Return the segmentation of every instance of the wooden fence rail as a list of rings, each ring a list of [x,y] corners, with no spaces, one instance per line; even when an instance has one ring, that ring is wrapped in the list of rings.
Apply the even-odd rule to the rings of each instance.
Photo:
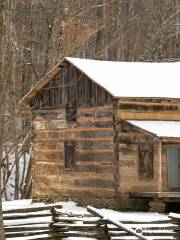
[[[92,239],[123,240],[143,239],[154,240],[168,240],[179,239],[177,233],[180,229],[180,227],[176,222],[169,219],[161,221],[145,222],[132,222],[127,220],[120,222],[116,220],[116,224],[107,216],[102,216],[99,210],[97,215],[97,209],[88,206],[88,209],[91,213],[84,216],[74,214],[69,215],[60,210],[54,210],[53,215],[53,222],[52,226],[54,234],[54,236],[60,236],[56,239],[67,239],[70,237],[83,237],[86,239],[94,238]],[[144,236],[140,238],[141,235]]]
[[[62,206],[58,204],[50,204],[42,206],[37,206],[36,204],[20,208],[7,210],[3,210],[3,215],[5,232],[5,236],[7,240],[10,239],[14,239],[23,237],[23,240],[25,236],[28,240],[31,239],[35,239],[34,236],[36,236],[38,240],[39,239],[55,239],[52,237],[50,225],[52,224],[52,209],[56,208],[61,210]]]
[[[52,204],[41,206],[33,206],[33,204],[22,208],[7,210],[3,211],[5,230],[5,235],[7,240],[24,239],[30,240],[35,239],[41,240],[52,239],[56,240],[61,239],[70,239],[81,238],[84,240],[92,239],[101,240],[135,240],[139,239],[154,240],[169,240],[180,239],[180,223],[175,219],[168,218],[170,220],[147,222],[138,222],[123,220],[125,221],[114,220],[111,216],[105,215],[100,210],[90,207],[86,209],[90,212],[83,213],[71,212],[67,212],[61,209],[61,205]]]

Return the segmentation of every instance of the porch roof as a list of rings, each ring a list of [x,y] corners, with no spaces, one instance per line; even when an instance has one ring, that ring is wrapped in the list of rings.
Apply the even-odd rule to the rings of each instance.
[[[154,134],[158,136],[159,137],[167,137],[180,138],[180,121],[148,121],[134,120],[130,120],[129,123],[142,129],[149,132]]]

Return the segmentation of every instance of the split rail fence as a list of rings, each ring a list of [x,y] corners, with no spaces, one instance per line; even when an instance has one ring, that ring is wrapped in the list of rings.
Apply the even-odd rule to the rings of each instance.
[[[134,240],[138,239],[157,240],[167,240],[180,239],[180,222],[177,218],[175,219],[169,218],[169,220],[149,222],[136,222],[124,221],[120,222],[107,215],[103,215],[102,211],[95,208],[87,207],[88,212],[84,214],[66,212],[62,210],[60,205],[54,204],[48,204],[50,205],[38,206],[29,206],[27,207],[3,211],[6,240],[19,240],[44,239],[42,240],[51,239],[71,239],[96,240]]]

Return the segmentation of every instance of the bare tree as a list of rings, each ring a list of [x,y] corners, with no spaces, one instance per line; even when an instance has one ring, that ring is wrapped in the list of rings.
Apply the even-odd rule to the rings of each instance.
[[[4,128],[4,118],[3,120],[4,112],[4,103],[3,105],[4,100],[4,96],[5,82],[3,81],[2,72],[2,58],[0,61],[0,190],[1,188],[1,176],[2,168],[1,168],[3,163],[2,158],[3,160],[3,150]],[[2,198],[0,193],[0,240],[4,240],[5,239],[3,223],[2,206]],[[2,57],[2,47],[3,29],[3,22],[2,11],[0,11],[0,48],[0,54]],[[0,7],[3,3],[3,2],[2,0],[0,3]]]
[[[0,108],[0,180],[1,178],[1,170],[3,155],[3,110],[2,103],[1,101]],[[6,239],[4,237],[3,219],[2,212],[2,198],[0,195],[0,240]],[[2,94],[0,94],[0,98],[2,98]],[[0,82],[0,88],[2,85]],[[1,82],[1,77],[0,76],[0,80]],[[1,180],[0,182],[1,184]]]

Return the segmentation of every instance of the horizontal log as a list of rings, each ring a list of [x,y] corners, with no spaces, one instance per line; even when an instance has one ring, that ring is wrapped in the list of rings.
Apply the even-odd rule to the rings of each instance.
[[[41,176],[37,176],[35,181],[41,181],[40,187],[47,184],[53,184],[55,190],[57,184],[57,186],[68,187],[80,187],[84,188],[84,187],[100,189],[99,188],[109,189],[114,188],[114,180],[112,174],[109,174],[105,177],[100,176],[100,174],[94,174],[94,177],[90,171],[89,175],[90,173],[92,176],[83,177],[79,176],[79,174],[76,176],[68,177],[64,174],[65,175],[61,174],[61,178],[60,176],[58,179],[57,174],[51,175],[47,175],[41,174]]]
[[[113,137],[113,131],[110,127],[109,129],[107,128],[103,130],[97,128],[94,132],[94,129],[93,132],[90,128],[89,131],[87,128],[87,131],[80,131],[82,130],[76,131],[77,136],[76,134],[76,136],[79,138],[100,138]],[[70,135],[66,135],[67,137]],[[69,133],[71,132],[66,132]]]
[[[53,162],[59,162],[60,159],[64,159],[64,149],[56,151],[39,151],[34,149],[33,152],[33,157],[34,161],[38,160],[37,161],[43,160],[41,161],[49,161],[53,160]]]
[[[55,147],[59,148],[57,147],[63,147],[64,145],[64,141],[75,141],[75,143],[78,142],[86,142],[90,141],[89,142],[95,141],[99,142],[97,141],[109,141],[113,142],[113,138],[111,137],[101,137],[101,136],[97,138],[87,138],[89,137],[84,138],[80,138],[76,136],[72,135],[74,136],[68,136],[68,139],[66,135],[64,138],[60,139],[49,139],[51,138],[44,139],[35,139],[34,144],[36,146],[43,144],[44,144],[45,147],[47,147],[47,145],[51,145],[50,146],[55,148]],[[59,142],[59,146],[58,144]]]
[[[86,217],[75,217],[73,214],[71,217],[65,216],[59,216],[57,215],[53,217],[55,217],[55,221],[56,221],[52,226],[52,228],[63,228],[63,230],[68,228],[71,229],[85,229],[83,230],[90,228],[90,229],[94,228],[95,229],[99,227],[99,226],[104,227],[105,224],[108,224],[108,229],[109,231],[122,232],[122,230],[111,224],[110,223],[106,218],[101,219],[97,217],[92,216],[88,218]],[[153,221],[147,222],[146,221],[142,222],[137,222],[137,220],[132,221],[126,220],[122,220],[121,222],[128,226],[133,224],[135,230],[139,224],[140,228],[142,224],[144,231],[149,231],[151,230],[154,231],[158,231],[162,230],[162,223],[163,225],[163,226],[167,226],[167,231],[170,231],[169,227],[173,227],[172,226],[171,220],[166,219],[166,220],[157,221]],[[150,229],[152,224],[153,224],[153,229]],[[83,225],[78,223],[83,222]],[[155,225],[156,223],[156,228],[154,227]],[[175,226],[177,226],[176,223]],[[163,228],[166,229],[166,227]],[[143,227],[146,226],[145,228]]]
[[[47,234],[51,233],[49,229],[45,230],[42,230],[38,232],[39,231],[31,231],[27,232],[29,231],[23,232],[23,231],[11,233],[5,233],[6,240],[8,238],[13,238],[13,239],[15,238],[22,237],[37,236],[45,234]]]
[[[48,230],[49,229],[49,225],[47,224],[42,225],[36,224],[32,225],[28,225],[26,226],[22,225],[14,227],[13,226],[11,227],[5,227],[4,229],[6,233],[14,232],[18,232],[22,231],[23,232],[29,231],[33,231]]]
[[[122,167],[126,167],[130,168],[131,167],[135,167],[136,163],[135,160],[122,160],[121,156],[119,159],[119,166]]]
[[[158,113],[158,111],[162,112],[163,111],[176,111],[176,113],[179,109],[180,111],[180,105],[169,105],[171,104],[165,105],[161,105],[157,104],[153,105],[149,104],[147,105],[146,103],[142,104],[130,103],[121,103],[118,105],[118,109],[123,110],[135,111],[142,112],[153,111],[157,111]]]
[[[112,223],[112,224],[125,231],[140,239],[144,240],[148,240],[148,238],[147,238],[141,234],[138,233],[131,228],[130,228],[124,224],[118,221],[117,220],[110,217],[106,214],[104,214],[99,210],[90,206],[87,207],[88,212],[89,212],[103,219],[104,218],[105,218]]]
[[[78,217],[70,216],[72,217],[66,216],[54,216],[53,218],[56,222],[56,224],[53,224],[53,227],[66,227],[70,225],[67,224],[71,223],[75,223],[76,221],[79,222],[81,221],[82,222],[85,224],[95,224],[92,226],[95,226],[99,224],[99,218],[95,216],[92,215],[91,217],[86,217],[80,216],[82,217]],[[76,226],[78,226],[80,225],[77,225],[77,222],[76,224]],[[71,226],[75,226],[71,224],[70,226]],[[57,224],[57,222],[58,222],[60,223]]]
[[[106,105],[108,106],[103,106],[89,107],[78,107],[78,112],[100,112],[103,111],[101,112],[108,111],[108,112],[112,111],[113,107],[112,105]]]
[[[128,160],[126,161],[131,160],[132,160],[136,161],[138,157],[138,151],[134,154],[128,154],[130,155],[126,154],[127,155],[121,154],[121,153],[120,151],[119,157],[120,161],[121,159],[124,160]]]
[[[45,154],[53,152],[54,153],[59,153],[64,152],[64,149],[63,148],[55,149],[47,150],[49,149],[42,149],[34,148],[34,152],[37,151],[40,153],[45,153]]]
[[[27,214],[25,215],[21,215],[17,213],[18,214],[14,214],[12,215],[10,214],[6,215],[8,214],[3,214],[3,220],[8,220],[23,219],[33,218],[42,217],[51,217],[52,214],[50,212],[48,213],[43,213],[39,212],[36,214],[30,214],[29,212],[27,216]],[[18,210],[17,211],[18,213]]]
[[[105,128],[103,127],[109,128],[113,127],[113,121],[97,121],[91,122],[87,121],[89,122],[78,122],[78,127],[85,127],[85,128],[90,127]]]
[[[66,120],[66,113],[64,109],[62,109],[62,111],[57,112],[48,110],[45,112],[34,112],[33,110],[33,119],[36,120],[55,120],[57,119],[62,120]]]
[[[46,131],[44,132],[35,131],[34,134],[35,141],[49,139],[56,140],[60,139],[64,139],[64,131],[54,132],[49,131],[51,132]]]
[[[131,132],[127,132],[127,133],[122,132],[118,134],[118,136],[120,140],[126,138],[127,138],[134,140],[134,138],[137,142],[138,140],[140,141],[144,141],[142,140],[146,141],[153,142],[153,138],[147,135],[134,134],[134,133],[132,134]]]
[[[119,140],[118,138],[120,144],[122,143],[126,144],[124,143],[129,144],[148,144],[152,145],[153,144],[152,140],[147,137],[147,138],[130,137],[128,135],[127,133],[127,135],[123,135],[119,136]]]
[[[114,154],[111,152],[104,152],[106,153],[99,151],[101,152],[89,152],[85,153],[87,152],[82,152],[78,150],[76,153],[77,162],[80,161],[84,162],[88,161],[97,162],[95,161],[100,162],[113,162],[114,160]]]
[[[87,131],[91,132],[104,131],[102,132],[107,131],[113,131],[113,130],[112,126],[111,128],[79,128],[81,127],[75,128],[70,127],[66,128],[62,128],[64,129],[60,128],[49,128],[38,130],[33,131],[36,133],[52,133],[67,132],[89,132]]]
[[[48,177],[51,178],[52,178],[52,176],[56,177],[60,174],[60,170],[61,168],[64,169],[64,162],[63,162],[60,164],[52,164],[50,165],[46,163],[42,162],[36,162],[35,165],[36,170],[35,172],[35,176],[39,175],[37,174],[42,174],[44,178],[44,174],[46,177],[45,176],[46,180]]]
[[[46,129],[51,129],[64,128],[68,128],[69,126],[66,121],[67,120],[63,120],[58,119],[54,120],[33,120],[33,126],[35,130]]]
[[[41,211],[46,210],[50,210],[56,207],[57,208],[62,208],[62,205],[58,204],[46,204],[48,205],[40,206],[29,206],[22,208],[13,209],[5,210],[2,211],[3,214],[18,213],[27,213]]]
[[[106,129],[106,131],[97,129],[97,131],[91,131],[91,129],[87,130],[89,131],[81,131],[83,130],[75,131],[64,131],[64,130],[60,132],[39,132],[35,131],[35,141],[47,140],[51,141],[69,139],[67,138],[83,139],[91,139],[93,140],[97,138],[104,138],[113,137],[113,133],[112,129]]]
[[[79,166],[77,163],[76,166],[76,171],[79,172],[85,172],[89,173],[87,172],[94,174],[104,173],[108,173],[113,175],[115,171],[113,166],[111,167],[103,166],[105,167],[101,166],[94,166],[90,165],[86,166]]]
[[[120,143],[119,146],[119,148],[120,154],[127,155],[136,154],[138,149],[138,145],[132,144],[124,144]]]
[[[54,236],[48,236],[46,233],[45,235],[47,236],[44,236],[44,234],[37,236],[36,240],[54,240]],[[34,240],[34,236],[30,237],[28,237],[28,240]],[[6,240],[12,239],[7,237],[6,236]]]
[[[100,117],[102,118],[98,117],[100,118],[92,117],[88,117],[80,116],[82,117],[78,117],[77,120],[78,123],[85,122],[90,122],[88,121],[93,122],[102,122],[100,121],[106,122],[104,121],[108,122],[106,121],[111,121],[112,123],[113,119],[113,118],[108,116],[106,117]]]
[[[145,113],[139,112],[133,112],[121,110],[118,113],[118,118],[122,120],[163,120],[161,121],[168,120],[180,120],[180,114],[173,112],[163,112],[165,113],[159,112],[143,112]]]
[[[51,225],[53,222],[48,220],[44,220],[44,218],[38,218],[38,222],[37,224],[37,219],[30,219],[29,222],[23,222],[23,224],[21,220],[20,223],[17,219],[16,223],[14,220],[13,225],[10,221],[10,223],[6,222],[4,224],[5,229],[7,227],[19,227],[23,225],[24,226],[22,227],[27,226],[31,225],[29,226],[36,225],[47,224]]]
[[[81,149],[93,150],[95,149],[99,150],[104,149],[109,149],[113,148],[113,141],[111,140],[102,140],[104,141],[96,142],[87,142],[89,141],[85,142],[86,141],[78,142],[76,143],[76,147],[78,150]]]
[[[118,100],[118,104],[125,103],[132,103],[139,104],[156,105],[180,105],[180,103],[179,99],[165,98],[119,98]]]
[[[86,177],[84,175],[90,176],[93,178],[98,177],[105,176],[109,178],[113,178],[111,177],[113,176],[115,171],[113,166],[109,167],[105,167],[87,166],[82,166],[76,165],[75,169],[67,169],[64,167],[64,163],[51,166],[43,162],[37,162],[39,163],[35,163],[36,169],[35,177],[37,177],[40,181],[40,176],[37,175],[42,175],[43,178],[48,179],[52,183],[57,183],[59,182],[59,178],[65,177],[65,178],[69,179],[69,172],[74,172],[73,178],[75,174],[77,177],[81,175],[82,178]],[[48,175],[47,173],[48,170]]]
[[[44,197],[50,199],[59,198],[62,196],[63,196],[80,199],[87,200],[87,201],[91,198],[103,199],[102,198],[102,197],[111,198],[113,198],[114,194],[114,189],[110,188],[100,188],[85,186],[78,187],[72,186],[69,188],[66,187],[68,186],[63,186],[57,185],[50,189],[49,188],[46,183],[42,186],[42,184],[39,190],[39,186],[36,185],[34,188],[34,197],[35,199],[37,195],[37,198],[42,197],[42,195],[41,193],[43,192]],[[37,185],[38,183],[40,181],[37,181]]]
[[[82,111],[84,112],[78,111],[78,118],[81,117],[93,117],[97,118],[106,117],[111,117],[113,116],[113,112],[112,110],[110,111],[88,111],[90,112],[86,111]]]
[[[33,109],[33,114],[46,113],[50,112],[51,113],[62,113],[60,112],[65,111],[64,107],[60,108],[53,108],[39,109]]]
[[[54,140],[50,141],[46,140],[45,141],[41,140],[37,141],[35,141],[34,146],[35,151],[37,149],[49,150],[52,149],[58,149],[56,150],[64,148],[64,142],[62,141],[56,141],[58,140],[52,141]]]
[[[99,234],[95,232],[94,233],[92,232],[93,233],[89,232],[91,233],[85,232],[65,232],[63,233],[55,233],[55,237],[57,237],[61,239],[61,238],[65,239],[63,238],[71,238],[69,237],[78,238],[91,238],[96,239],[96,238],[104,240],[105,239],[103,235],[102,237],[102,234]]]

